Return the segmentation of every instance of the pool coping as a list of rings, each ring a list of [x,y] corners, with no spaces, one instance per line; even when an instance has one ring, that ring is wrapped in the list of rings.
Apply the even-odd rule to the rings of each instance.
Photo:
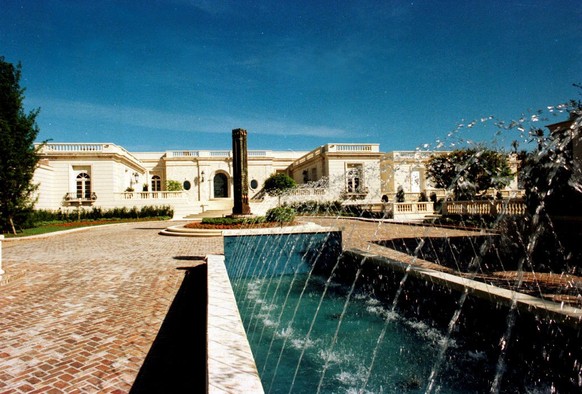
[[[518,310],[529,313],[541,313],[547,317],[559,323],[579,328],[582,323],[582,309],[558,303],[511,290],[506,289],[471,279],[444,272],[417,266],[354,248],[342,251],[346,256],[351,254],[374,261],[390,266],[394,271],[405,272],[415,277],[435,283],[460,292],[466,292],[473,296],[510,307],[514,305]]]
[[[206,259],[208,268],[208,312],[207,350],[208,390],[208,394],[227,393],[264,393],[264,391],[240,315],[229,278],[226,269],[224,255],[208,255]]]
[[[300,225],[275,227],[257,228],[243,229],[223,230],[223,236],[227,237],[231,236],[266,235],[290,234],[309,233],[317,233],[335,231],[339,231],[338,227],[323,226],[310,222],[306,222]]]

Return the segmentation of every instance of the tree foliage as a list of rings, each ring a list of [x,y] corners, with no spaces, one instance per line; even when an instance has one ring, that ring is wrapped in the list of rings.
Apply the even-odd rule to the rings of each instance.
[[[529,211],[533,214],[542,212],[556,216],[573,215],[582,216],[582,166],[581,157],[575,158],[575,152],[582,153],[582,136],[581,132],[582,118],[582,105],[579,103],[571,109],[569,120],[563,123],[551,132],[547,134],[541,129],[530,132],[538,145],[532,152],[522,153],[521,180],[526,191],[526,202]]]
[[[427,177],[439,188],[445,188],[454,192],[455,200],[471,200],[479,197],[490,188],[499,189],[508,185],[513,175],[509,166],[507,155],[487,148],[481,147],[456,150],[444,155],[432,156],[427,167]]]
[[[177,191],[181,191],[183,190],[183,186],[181,182],[174,180],[167,180],[166,183],[166,191],[169,191],[173,192]]]
[[[15,233],[15,225],[24,222],[34,207],[33,193],[36,188],[32,181],[39,158],[37,149],[35,148],[34,143],[39,131],[36,121],[39,112],[38,108],[26,114],[23,107],[24,95],[24,89],[20,87],[21,69],[20,64],[16,66],[4,60],[4,57],[0,57],[0,218],[2,229],[9,229]]]
[[[264,189],[269,195],[280,196],[286,191],[295,187],[296,187],[296,182],[291,178],[287,175],[283,173],[278,173],[272,175],[265,180]]]
[[[582,247],[580,240],[582,233],[580,222],[582,215],[582,102],[570,101],[568,110],[571,117],[566,121],[548,126],[548,131],[534,128],[530,131],[531,141],[537,145],[532,151],[521,153],[521,181],[525,190],[525,201],[529,214],[518,228],[523,234],[522,238],[527,240],[528,250],[531,254],[532,265],[537,269],[546,269],[556,272],[566,272],[579,275],[582,271]]]

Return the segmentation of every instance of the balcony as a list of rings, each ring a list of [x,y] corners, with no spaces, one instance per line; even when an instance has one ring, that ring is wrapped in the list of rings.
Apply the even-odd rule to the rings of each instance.
[[[94,191],[90,196],[77,197],[77,194],[74,192],[69,192],[64,195],[63,201],[63,205],[68,206],[92,206],[97,199],[97,195]]]

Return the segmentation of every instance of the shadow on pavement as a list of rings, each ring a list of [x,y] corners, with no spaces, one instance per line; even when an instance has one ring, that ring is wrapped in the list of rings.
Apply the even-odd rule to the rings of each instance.
[[[207,363],[206,340],[207,314],[207,264],[202,264],[185,269],[185,275],[184,280],[170,308],[137,376],[130,393],[182,393],[187,392],[206,393],[207,379],[206,367]]]

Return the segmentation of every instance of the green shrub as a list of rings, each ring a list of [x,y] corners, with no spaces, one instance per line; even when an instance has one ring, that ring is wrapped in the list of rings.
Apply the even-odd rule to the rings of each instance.
[[[243,222],[243,219],[232,218],[228,217],[221,217],[219,218],[203,218],[201,222],[203,224],[224,225],[228,225],[239,224]]]
[[[267,222],[289,223],[294,221],[296,214],[295,210],[291,207],[287,206],[283,206],[274,208],[268,210],[265,217]]]
[[[344,206],[341,201],[328,201],[324,202],[312,201],[306,201],[304,202],[297,202],[290,205],[299,215],[314,215],[334,216],[357,217],[382,218],[389,218],[392,213],[376,213],[362,208],[362,206],[356,204],[352,205],[348,204]]]
[[[29,217],[27,221],[23,224],[23,228],[30,228],[39,226],[47,223],[102,220],[107,219],[128,219],[151,218],[171,218],[173,215],[173,209],[169,206],[145,206],[140,209],[135,207],[130,209],[123,207],[107,210],[97,207],[86,209],[80,208],[68,211],[58,210],[34,210]]]
[[[346,216],[350,215],[345,209],[342,205],[341,201],[326,201],[322,202],[313,200],[313,201],[296,202],[291,204],[290,207],[294,209],[298,215],[314,215],[337,216]]]

